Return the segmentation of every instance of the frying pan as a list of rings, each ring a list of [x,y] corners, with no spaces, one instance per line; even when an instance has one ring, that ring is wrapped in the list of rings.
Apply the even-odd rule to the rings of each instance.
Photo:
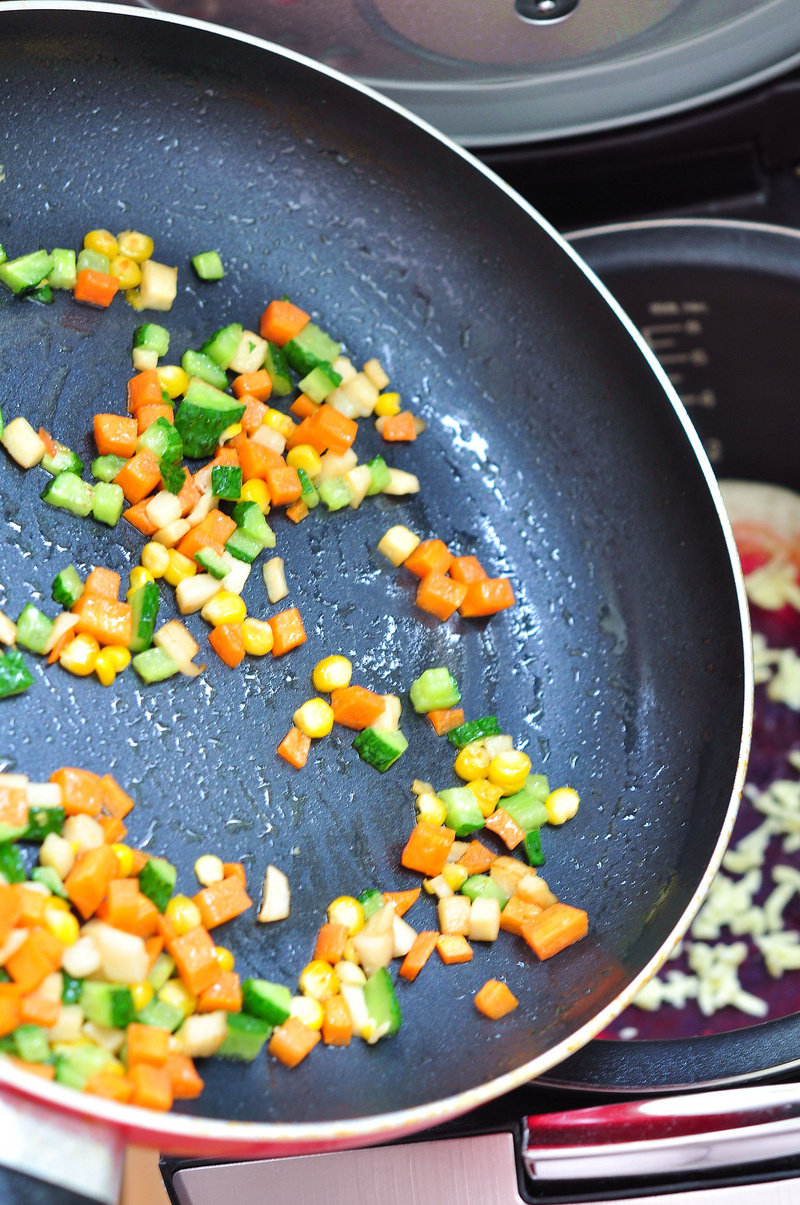
[[[129,840],[176,863],[179,889],[192,892],[194,860],[204,851],[244,862],[253,885],[272,861],[293,884],[290,921],[264,928],[245,916],[219,933],[243,972],[294,984],[332,896],[414,884],[398,860],[414,818],[410,780],[450,781],[449,762],[426,720],[403,707],[409,752],[383,777],[357,759],[343,731],[319,743],[301,774],[283,765],[273,751],[310,688],[311,666],[326,652],[350,655],[356,681],[403,696],[423,667],[446,664],[458,678],[468,714],[498,713],[503,729],[525,738],[536,767],[581,791],[579,817],[546,837],[546,877],[558,895],[588,908],[591,934],[553,961],[534,966],[512,942],[476,949],[472,963],[456,969],[432,964],[400,997],[405,1023],[391,1041],[316,1052],[291,1074],[266,1057],[248,1067],[210,1060],[202,1097],[165,1117],[91,1100],[2,1066],[7,1090],[170,1151],[243,1155],[352,1147],[413,1132],[491,1099],[553,1066],[603,1028],[665,956],[699,904],[730,833],[743,773],[750,706],[746,606],[715,482],[686,415],[632,326],[573,252],[524,203],[462,151],[388,102],[287,52],[210,27],[117,8],[11,3],[2,7],[2,241],[11,255],[39,245],[77,246],[93,226],[144,228],[155,239],[155,258],[179,266],[179,295],[166,320],[175,350],[192,346],[229,320],[254,323],[268,298],[288,294],[343,339],[355,358],[378,355],[403,398],[429,424],[422,438],[393,454],[394,464],[419,474],[422,491],[406,501],[380,496],[349,515],[316,513],[296,529],[276,515],[277,546],[311,638],[284,660],[251,661],[233,673],[212,658],[201,679],[146,686],[127,672],[109,689],[34,664],[34,688],[3,706],[2,762],[38,778],[65,763],[111,772],[136,800]],[[60,296],[51,308],[2,298],[4,413],[23,413],[87,457],[92,412],[124,406],[132,327],[141,319],[121,301],[102,313]],[[14,617],[31,598],[47,609],[51,579],[65,563],[130,570],[142,542],[124,523],[110,534],[41,504],[42,475],[3,464],[0,607]],[[491,573],[513,577],[518,607],[489,621],[430,623],[414,608],[412,584],[374,551],[381,534],[397,521],[481,558]],[[521,1005],[502,1025],[480,1024],[471,997],[490,974],[508,980]],[[219,247],[228,270],[222,283],[200,285],[187,267],[192,254]],[[255,573],[243,593],[251,614],[270,613]],[[377,433],[364,430],[361,457],[379,450]]]

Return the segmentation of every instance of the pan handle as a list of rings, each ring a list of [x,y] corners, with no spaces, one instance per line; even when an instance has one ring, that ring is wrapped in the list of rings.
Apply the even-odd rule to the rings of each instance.
[[[104,1205],[116,1205],[120,1195],[125,1150],[124,1141],[119,1133],[103,1123],[60,1113],[9,1092],[0,1092],[0,1166],[35,1180],[44,1181],[42,1200],[57,1205],[62,1198],[54,1192],[61,1188],[69,1201],[83,1200],[100,1202]]]
[[[527,1117],[523,1146],[523,1161],[530,1175],[539,1180],[581,1179],[683,1173],[775,1159],[797,1151],[800,1132],[800,1085],[789,1084],[734,1088],[617,1103]]]

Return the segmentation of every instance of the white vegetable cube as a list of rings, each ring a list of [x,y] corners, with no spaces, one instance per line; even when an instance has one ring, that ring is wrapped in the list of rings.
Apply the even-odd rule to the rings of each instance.
[[[517,883],[527,875],[537,873],[519,859],[506,855],[501,855],[493,860],[489,870],[490,877],[501,890],[509,897],[517,892]]]
[[[366,417],[372,414],[379,397],[379,390],[364,372],[358,373],[345,383],[339,386],[338,392],[345,396],[360,417]]]
[[[156,529],[164,527],[176,520],[181,518],[182,510],[182,505],[177,495],[166,490],[161,490],[146,504],[145,511],[147,517]]]
[[[290,887],[288,878],[283,872],[273,865],[269,865],[265,874],[262,891],[262,905],[257,919],[261,922],[271,922],[288,918],[290,911]]]
[[[154,643],[178,663],[192,660],[200,650],[200,646],[186,627],[178,620],[172,620],[160,627],[153,636]]]
[[[277,603],[287,596],[289,592],[285,574],[284,559],[278,556],[274,556],[264,563],[262,570],[262,574],[268,598],[271,604]]]
[[[400,698],[392,693],[382,696],[384,700],[384,708],[380,715],[373,722],[372,727],[388,731],[397,731],[400,724],[402,705]]]
[[[115,928],[103,922],[93,921],[83,928],[85,933],[89,930],[99,952],[103,975],[111,982],[126,984],[142,983],[148,976],[150,961],[143,938]]]
[[[63,1042],[76,1041],[81,1038],[84,1019],[84,1014],[79,1004],[61,1005],[55,1024],[48,1029],[48,1038],[50,1042]]]
[[[352,495],[349,505],[351,509],[357,509],[365,497],[372,482],[372,472],[368,465],[363,464],[356,466],[345,474],[345,479],[350,487]]]
[[[501,910],[499,900],[493,897],[485,896],[474,899],[471,904],[469,926],[467,937],[473,941],[491,942],[497,939],[500,928]]]
[[[81,853],[87,850],[100,847],[105,844],[105,833],[102,827],[90,816],[83,814],[68,816],[62,828],[62,837],[76,848],[76,853]]]
[[[223,1009],[203,1014],[195,1013],[187,1017],[176,1033],[182,1052],[192,1058],[207,1057],[214,1055],[227,1037],[227,1014]]]
[[[557,897],[549,888],[544,879],[533,871],[529,871],[518,882],[516,886],[516,894],[527,902],[538,904],[541,908],[546,908],[557,902]]]
[[[389,471],[390,481],[383,489],[383,493],[393,496],[402,496],[419,492],[420,488],[420,483],[417,475],[390,466]]]
[[[209,481],[205,488],[201,487],[196,476],[195,480],[199,488],[204,488],[200,497],[186,518],[191,528],[197,525],[216,507],[217,499],[210,488],[210,471],[208,472]]]
[[[50,832],[44,839],[40,848],[39,859],[40,866],[52,868],[63,881],[69,873],[75,863],[75,853],[70,842],[55,832]]]
[[[348,357],[341,355],[334,360],[332,364],[333,369],[341,379],[342,384],[346,384],[350,380],[357,375],[357,371]]]
[[[80,616],[67,611],[62,611],[57,614],[54,620],[52,629],[43,650],[43,654],[48,654],[68,631],[77,626]]]
[[[379,360],[376,358],[372,358],[363,365],[363,372],[379,392],[389,386],[390,380]]]
[[[468,897],[459,894],[455,894],[449,897],[440,898],[437,907],[440,932],[444,934],[459,934],[465,936],[469,933],[470,927],[471,903]]]
[[[420,543],[420,538],[408,528],[402,525],[396,525],[388,529],[377,545],[378,551],[382,553],[394,566],[399,567],[407,559]]]
[[[250,330],[243,330],[237,347],[229,366],[230,370],[238,374],[247,374],[257,372],[264,363],[267,347],[267,340]]]
[[[388,966],[394,956],[394,933],[392,927],[388,933],[369,933],[363,930],[355,935],[352,939],[353,945],[360,963],[368,978],[379,969]]]
[[[343,453],[335,453],[329,450],[322,454],[320,471],[315,481],[318,483],[336,477],[343,476],[358,464],[357,456],[353,448],[349,448]]]
[[[46,452],[46,446],[27,419],[20,416],[6,424],[0,441],[12,458],[23,468],[30,468],[40,463]]]
[[[26,787],[26,795],[28,806],[32,808],[54,808],[63,806],[63,791],[61,785],[56,782],[29,782]]]
[[[132,354],[132,360],[133,368],[138,372],[157,368],[158,362],[158,353],[150,348],[138,347],[133,349]]]
[[[69,975],[75,978],[84,978],[95,973],[100,970],[102,962],[99,947],[90,934],[85,934],[65,949],[62,959],[62,968]]]
[[[191,614],[201,610],[204,605],[222,589],[222,582],[216,579],[210,574],[203,573],[186,578],[180,581],[175,589],[176,603],[181,614]]]
[[[417,936],[416,930],[398,914],[393,919],[393,958],[405,957],[411,948]]]
[[[246,583],[251,571],[251,565],[243,561],[239,561],[234,558],[231,558],[232,563],[230,572],[221,580],[221,585],[224,590],[240,595]]]
[[[171,308],[177,294],[177,267],[173,268],[148,258],[141,265],[141,282],[138,289],[137,308],[167,311]]]
[[[186,518],[179,517],[153,533],[151,539],[155,542],[169,549],[175,547],[183,537],[191,530],[191,526]]]
[[[11,645],[15,643],[16,639],[16,624],[7,616],[2,612],[0,612],[0,644]]]
[[[283,454],[286,446],[286,437],[279,431],[268,424],[262,423],[255,431],[250,438],[252,442],[266,447],[274,451],[279,454]]]

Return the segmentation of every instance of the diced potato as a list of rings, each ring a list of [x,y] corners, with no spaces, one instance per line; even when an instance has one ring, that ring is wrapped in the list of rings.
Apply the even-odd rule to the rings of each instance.
[[[403,525],[398,524],[388,529],[377,545],[378,550],[396,567],[402,565],[420,543],[420,537]]]
[[[237,347],[229,366],[230,370],[238,374],[247,374],[257,372],[264,363],[267,347],[267,340],[250,330],[243,330]]]
[[[258,918],[260,922],[271,922],[285,919],[289,916],[291,895],[288,877],[283,872],[273,865],[268,865],[265,875],[262,892],[262,902]]]
[[[437,907],[438,911],[439,931],[444,934],[460,934],[466,937],[469,932],[471,905],[470,901],[466,896],[455,894],[450,897],[439,899]]]
[[[210,574],[202,573],[181,580],[175,588],[175,595],[178,608],[182,615],[191,614],[201,610],[204,605],[222,589],[222,581],[216,579]]]
[[[363,372],[378,391],[384,390],[389,385],[390,380],[379,360],[376,358],[372,358],[363,365]]]
[[[177,294],[177,280],[178,270],[148,258],[141,265],[142,276],[138,291],[138,308],[167,311],[171,308]]]
[[[499,900],[489,896],[479,897],[472,901],[468,931],[466,935],[469,940],[490,942],[496,940],[499,935],[501,911]]]
[[[146,503],[145,512],[147,517],[156,529],[164,527],[181,517],[182,507],[177,495],[166,490],[161,490]]]
[[[45,444],[25,417],[19,416],[6,424],[0,442],[12,458],[23,468],[30,468],[40,463],[47,450]]]
[[[196,1013],[187,1017],[178,1030],[176,1034],[182,1052],[192,1058],[209,1057],[215,1054],[227,1037],[227,1014],[223,1009],[207,1013]]]

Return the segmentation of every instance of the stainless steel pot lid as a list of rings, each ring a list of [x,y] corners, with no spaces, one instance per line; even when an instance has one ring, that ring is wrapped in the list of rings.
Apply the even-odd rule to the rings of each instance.
[[[143,5],[240,29],[292,48],[370,84],[407,107],[462,144],[476,147],[565,138],[669,115],[744,90],[800,64],[800,7],[795,0],[481,0],[427,0],[268,0],[138,0]]]

